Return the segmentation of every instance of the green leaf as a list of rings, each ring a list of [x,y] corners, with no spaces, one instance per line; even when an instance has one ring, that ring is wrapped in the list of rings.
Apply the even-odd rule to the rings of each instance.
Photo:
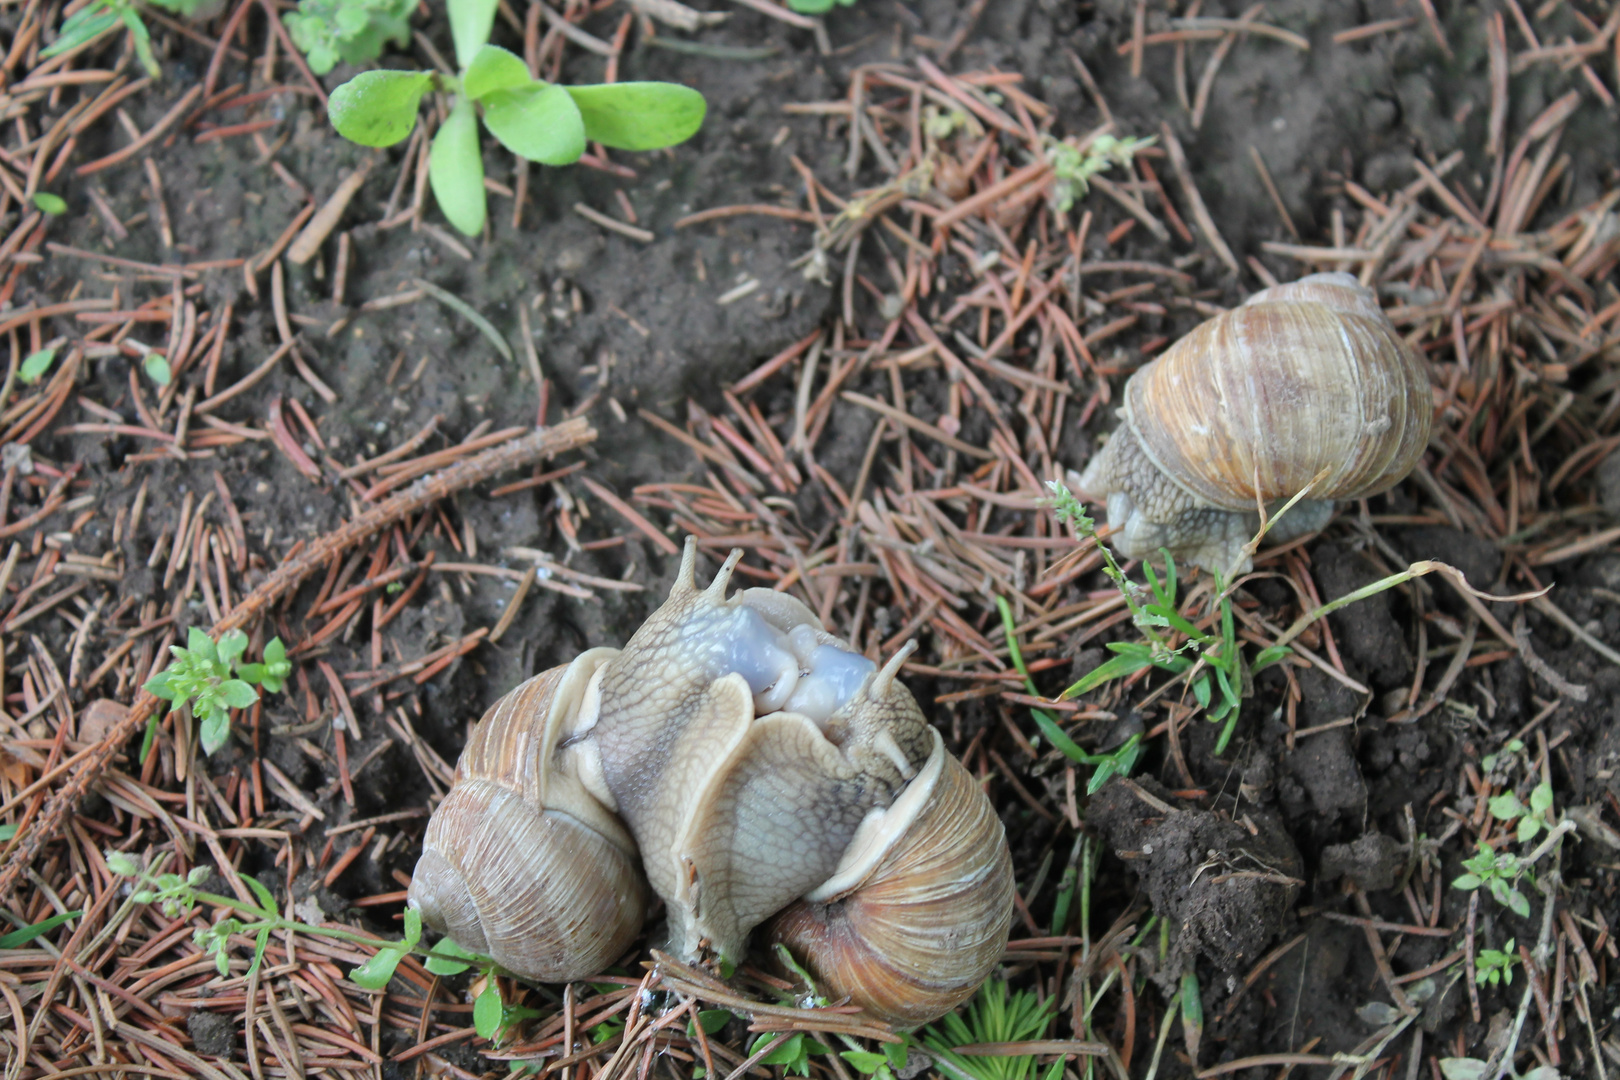
[[[414,907],[407,907],[403,920],[405,935],[401,945],[408,949],[415,948],[420,941],[422,930],[422,921],[420,911]]]
[[[36,192],[33,196],[33,202],[36,207],[47,215],[56,216],[64,214],[68,210],[67,203],[60,196],[47,192]]]
[[[487,215],[483,183],[483,171],[474,106],[469,99],[462,97],[457,99],[448,118],[435,135],[431,146],[429,179],[436,201],[447,219],[464,235],[475,238],[482,233]]]
[[[1510,791],[1492,798],[1487,802],[1492,815],[1499,820],[1510,821],[1520,817],[1524,812],[1524,808],[1515,794]]]
[[[155,352],[148,352],[143,359],[143,369],[146,375],[157,385],[165,387],[169,385],[172,377],[171,367],[162,353]]]
[[[1200,707],[1208,709],[1211,699],[1211,690],[1208,676],[1204,675],[1193,681],[1192,688],[1194,695]]]
[[[868,1075],[875,1073],[877,1069],[887,1064],[887,1060],[883,1054],[857,1050],[841,1051],[839,1056],[848,1062],[860,1073]]]
[[[230,630],[222,634],[216,646],[218,658],[227,664],[233,664],[244,654],[248,644],[248,638],[245,632],[238,630]]]
[[[187,644],[184,651],[200,659],[212,662],[217,660],[217,650],[213,639],[201,628],[197,626],[191,626],[188,630]]]
[[[249,978],[258,970],[262,962],[267,946],[271,927],[267,925],[260,929],[256,937],[254,955],[246,974]]]
[[[706,112],[706,103],[701,93],[688,87],[665,82],[625,82],[621,83],[567,87],[568,92],[578,107],[587,139],[615,148],[632,151],[658,149],[687,141],[701,128]]]
[[[329,119],[340,135],[358,144],[373,147],[391,146],[405,139],[414,127],[421,98],[433,83],[430,73],[381,70],[363,72],[333,91],[328,104]]]
[[[154,676],[145,683],[143,689],[159,698],[173,702],[183,699],[183,692],[174,685],[174,673],[173,668],[168,668]]]
[[[285,646],[277,635],[266,646],[264,652],[265,664],[273,669],[287,665]],[[284,675],[290,669],[290,665],[286,670],[280,671]]]
[[[252,875],[244,873],[239,873],[239,877],[247,884],[257,900],[262,911],[272,917],[279,917],[279,911],[278,906],[272,893],[265,885]]]
[[[568,165],[578,160],[586,146],[585,128],[580,111],[566,87],[533,83],[522,88],[493,91],[484,98],[484,123],[502,144],[522,158],[548,165]]]
[[[144,765],[155,745],[159,719],[155,713],[147,722],[140,751],[138,757],[139,762]]]
[[[802,1032],[791,1036],[779,1046],[760,1060],[760,1064],[771,1065],[789,1065],[797,1061],[804,1052],[804,1036]],[[775,1033],[765,1032],[750,1053],[757,1052],[759,1045],[775,1037]]]
[[[1469,873],[1457,877],[1452,883],[1452,887],[1461,890],[1470,891],[1478,888],[1483,882],[1481,877],[1473,873]]]
[[[1104,662],[1066,690],[1063,695],[1064,700],[1083,695],[1096,687],[1115,679],[1130,675],[1152,663],[1151,652],[1144,650],[1148,655],[1118,655]]]
[[[0,949],[16,949],[70,920],[79,917],[82,913],[81,909],[57,914],[4,935],[0,937]]]
[[[1542,830],[1543,822],[1539,817],[1527,815],[1519,821],[1517,828],[1517,839],[1521,844],[1532,840]]]
[[[202,716],[199,735],[202,747],[207,755],[212,755],[225,745],[229,738],[230,730],[230,715],[223,709],[215,709]]]
[[[1552,788],[1549,783],[1544,782],[1537,785],[1532,791],[1530,801],[1531,811],[1539,816],[1545,813],[1552,808],[1554,797]]]
[[[892,1068],[896,1070],[904,1070],[907,1065],[907,1044],[902,1040],[901,1042],[883,1044],[883,1052],[888,1059]]]
[[[734,1014],[728,1009],[699,1010],[697,1017],[697,1023],[702,1029],[706,1035],[714,1035],[718,1033],[734,1018]],[[694,1034],[690,1020],[688,1024],[689,1034]]]
[[[492,976],[487,979],[485,988],[475,1000],[473,1014],[475,1031],[480,1037],[492,1041],[500,1029],[503,1012],[502,1003],[496,979]]]
[[[1530,911],[1530,903],[1523,893],[1516,889],[1507,889],[1507,898],[1503,901],[1507,907],[1522,918],[1528,918]]]
[[[1262,650],[1256,655],[1250,666],[1251,673],[1256,673],[1284,659],[1291,654],[1292,650],[1287,646],[1273,646]]]
[[[474,955],[463,949],[449,938],[444,938],[434,946],[424,964],[425,968],[431,973],[443,976],[458,974],[469,969],[473,965],[468,961],[475,959]],[[452,959],[452,957],[466,957],[467,959]]]
[[[462,79],[462,90],[469,98],[480,99],[494,91],[522,87],[534,82],[527,66],[519,56],[503,48],[486,44],[478,50]]]
[[[386,946],[378,950],[376,954],[361,965],[350,972],[351,981],[365,989],[380,990],[386,988],[398,965],[405,955],[406,950],[397,946]]]
[[[57,350],[53,348],[45,348],[29,354],[23,361],[18,370],[18,377],[25,385],[32,385],[38,382],[49,369],[54,360]]]
[[[161,69],[152,51],[149,32],[144,23],[132,7],[125,6],[121,12],[121,19],[129,33],[139,60],[144,70],[154,79],[161,78]]]
[[[263,682],[267,674],[266,665],[257,663],[240,664],[237,669],[237,676],[246,683],[257,685]]]
[[[468,70],[480,48],[488,42],[497,5],[497,0],[449,0],[448,10],[458,67],[464,71]]]
[[[242,709],[249,708],[259,700],[258,695],[254,688],[246,682],[239,679],[230,679],[221,684],[220,691],[226,704],[233,708]]]
[[[119,14],[100,5],[93,4],[76,13],[62,24],[56,41],[38,53],[42,60],[74,49],[119,24],[121,20]]]

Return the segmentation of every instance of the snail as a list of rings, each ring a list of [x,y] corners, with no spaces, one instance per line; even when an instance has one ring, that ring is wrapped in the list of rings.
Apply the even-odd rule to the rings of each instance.
[[[576,734],[581,700],[591,677],[616,651],[592,648],[569,664],[530,678],[493,705],[474,728],[458,761],[452,788],[431,816],[407,898],[429,925],[470,949],[490,956],[508,970],[542,981],[567,981],[598,973],[622,953],[641,930],[648,894],[633,839],[620,821],[587,790],[580,778],[580,755],[569,742]]]
[[[1346,273],[1324,273],[1255,293],[1243,305],[1202,323],[1131,377],[1124,390],[1123,422],[1074,483],[1087,496],[1106,503],[1112,546],[1126,557],[1143,557],[1162,547],[1179,559],[1221,572],[1250,568],[1245,546],[1259,529],[1258,504],[1274,515],[1291,497],[1306,492],[1267,532],[1274,542],[1307,534],[1327,525],[1336,500],[1369,496],[1389,489],[1412,471],[1428,442],[1433,400],[1424,364],[1378,306],[1375,295]]]
[[[880,667],[826,631],[814,612],[784,593],[756,588],[725,596],[739,553],[734,551],[708,588],[696,586],[696,544],[689,542],[669,598],[619,650],[595,649],[518,687],[486,713],[457,766],[457,781],[430,821],[409,898],[427,923],[470,949],[511,939],[524,911],[524,929],[546,939],[490,955],[517,974],[540,979],[579,978],[603,968],[640,930],[646,888],[665,902],[670,951],[688,961],[741,961],[751,932],[769,921],[765,937],[788,946],[830,999],[849,998],[880,1018],[908,1025],[935,1018],[969,997],[998,962],[1010,930],[1014,882],[1004,830],[984,794],[927,721],[897,676],[912,644]]]

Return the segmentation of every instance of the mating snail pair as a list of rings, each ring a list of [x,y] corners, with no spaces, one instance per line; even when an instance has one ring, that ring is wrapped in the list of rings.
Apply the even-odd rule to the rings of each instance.
[[[1003,827],[978,785],[945,747],[896,675],[909,647],[880,668],[829,634],[809,608],[783,593],[756,588],[725,596],[736,551],[706,590],[695,583],[696,545],[689,542],[671,595],[621,650],[597,648],[523,683],[493,706],[473,732],[458,764],[455,784],[430,820],[408,897],[426,923],[520,975],[555,982],[594,975],[621,955],[642,929],[650,890],[666,903],[671,951],[687,960],[741,960],[754,928],[790,948],[831,998],[849,998],[883,1020],[910,1025],[936,1018],[970,996],[1001,958],[1012,920],[1013,874]]]

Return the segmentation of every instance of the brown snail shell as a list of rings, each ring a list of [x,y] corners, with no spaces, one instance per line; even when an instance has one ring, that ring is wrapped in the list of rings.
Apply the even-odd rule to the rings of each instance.
[[[646,905],[646,888],[634,842],[617,818],[588,793],[578,774],[591,765],[562,744],[575,734],[579,701],[592,675],[614,650],[595,649],[526,681],[491,707],[473,731],[458,762],[455,783],[430,820],[409,892],[409,903],[421,911],[424,922],[465,947],[491,956],[512,973],[543,981],[568,981],[600,972],[627,949],[642,927]]]
[[[1308,487],[1310,492],[1268,534],[1276,540],[1325,526],[1334,500],[1364,497],[1386,490],[1410,473],[1428,444],[1433,400],[1424,363],[1378,306],[1375,295],[1347,274],[1330,272],[1261,291],[1234,309],[1201,324],[1132,376],[1125,388],[1122,425],[1075,483],[1089,496],[1106,500],[1115,549],[1130,557],[1142,557],[1163,546],[1179,559],[1222,571],[1241,564],[1242,547],[1258,528],[1258,503],[1272,512]]]
[[[834,879],[776,916],[767,927],[768,940],[784,944],[807,967],[830,999],[846,997],[882,1020],[906,1026],[932,1021],[968,999],[999,962],[1008,939],[1013,911],[1013,871],[1002,824],[969,772],[937,742],[929,763],[890,810],[894,818],[864,852],[856,853]]]

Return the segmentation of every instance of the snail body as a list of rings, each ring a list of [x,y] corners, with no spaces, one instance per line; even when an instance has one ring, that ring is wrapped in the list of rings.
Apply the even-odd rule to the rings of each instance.
[[[1272,515],[1294,496],[1307,492],[1267,533],[1275,541],[1321,529],[1331,517],[1334,500],[1366,497],[1388,489],[1411,472],[1428,442],[1433,401],[1423,362],[1379,308],[1374,294],[1345,273],[1312,275],[1253,295],[1243,305],[1204,322],[1131,377],[1126,386],[1120,427],[1075,482],[1084,493],[1106,503],[1114,548],[1128,557],[1143,557],[1164,546],[1178,559],[1219,571],[1248,568],[1243,547],[1259,529],[1259,505]]]
[[[410,894],[426,922],[471,949],[496,938],[473,899],[480,876],[502,883],[500,909],[548,909],[530,923],[562,939],[528,950],[548,962],[509,970],[536,978],[582,977],[607,965],[639,931],[647,888],[666,904],[670,951],[689,961],[741,961],[752,930],[776,916],[769,936],[790,946],[834,998],[848,996],[884,1019],[911,1024],[939,1016],[970,994],[998,962],[1010,928],[1014,884],[1004,831],[982,791],[951,755],[896,676],[910,646],[881,668],[834,637],[804,604],[773,590],[751,589],[725,596],[736,552],[706,589],[696,586],[696,546],[689,543],[670,597],[619,650],[597,649],[522,685],[489,711],[458,763],[458,781],[434,815]],[[555,908],[574,902],[543,879],[582,857],[549,837],[578,844],[579,830],[524,828],[522,844],[551,850],[510,852],[517,844],[486,835],[475,844],[485,865],[453,859],[451,835],[494,829],[476,817],[488,786],[529,792],[535,784],[485,775],[515,772],[531,753],[540,757],[548,796],[505,800],[500,806],[581,823],[609,841],[584,876],[601,878],[577,913]],[[570,934],[591,947],[587,955],[557,958],[571,948]],[[628,853],[635,885],[626,884],[618,866]],[[463,885],[443,886],[452,862]],[[794,932],[799,922],[821,932]]]

